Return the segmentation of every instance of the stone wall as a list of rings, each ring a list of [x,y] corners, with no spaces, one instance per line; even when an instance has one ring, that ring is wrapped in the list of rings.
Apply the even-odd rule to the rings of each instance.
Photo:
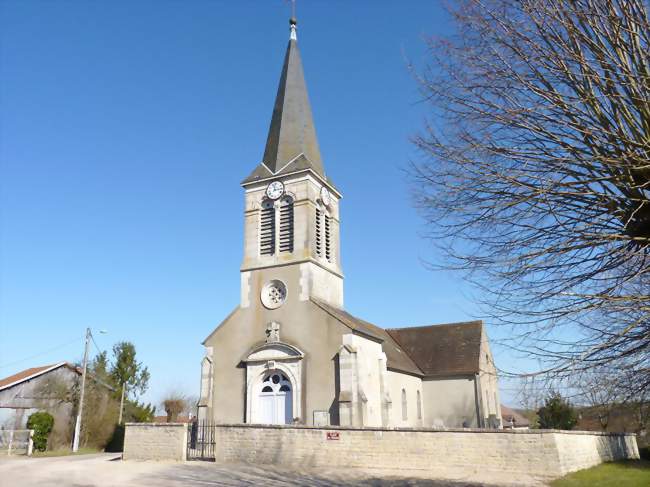
[[[125,430],[123,460],[163,460],[186,461],[187,433],[187,425],[180,423],[126,423]]]
[[[475,478],[488,473],[503,475],[553,478],[607,461],[638,457],[636,438],[631,434],[608,434],[585,432],[563,432],[552,430],[509,431],[499,430],[445,430],[368,428],[364,429],[340,428],[324,429],[295,426],[221,425],[216,430],[216,461],[222,463],[280,464],[286,466],[377,469],[385,471],[418,471],[430,477],[444,479]]]
[[[297,467],[358,468],[366,470],[381,470],[384,474],[415,473],[432,478],[445,479],[478,479],[497,474],[502,478],[554,478],[607,461],[640,458],[634,434],[616,434],[547,430],[477,430],[465,429],[453,430],[332,427],[328,429],[303,426],[269,426],[237,424],[215,426],[215,460],[220,463],[242,463],[283,465],[289,468]],[[126,428],[124,452],[124,459],[184,460],[187,439],[186,424],[143,424],[129,423]]]

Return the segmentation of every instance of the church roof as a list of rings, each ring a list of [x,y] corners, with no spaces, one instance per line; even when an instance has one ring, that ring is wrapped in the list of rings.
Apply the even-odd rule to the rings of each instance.
[[[312,297],[314,303],[353,331],[381,341],[387,360],[387,368],[426,377],[464,375],[479,373],[479,362],[483,322],[477,321],[394,329],[384,329],[354,316],[343,310]]]
[[[482,321],[466,322],[394,329],[386,329],[387,333],[401,346],[422,371],[425,376],[460,375],[479,373],[480,368],[480,356],[483,325]]]
[[[302,64],[295,33],[296,27],[295,19],[291,19],[291,35],[287,48],[272,116],[262,163],[244,180],[243,184],[249,183],[279,175],[287,174],[301,170],[312,170],[325,180],[319,148],[305,81]]]
[[[422,375],[422,372],[409,356],[399,346],[386,330],[350,314],[342,309],[338,308],[312,297],[311,300],[322,309],[328,313],[340,322],[352,330],[378,340],[382,342],[383,350],[386,355],[388,368],[390,368],[417,375]]]

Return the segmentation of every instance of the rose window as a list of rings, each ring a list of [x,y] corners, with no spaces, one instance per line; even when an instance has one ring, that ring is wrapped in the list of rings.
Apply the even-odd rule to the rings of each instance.
[[[282,281],[276,280],[272,280],[263,287],[261,295],[261,299],[264,306],[270,309],[274,309],[280,307],[286,299],[287,294],[286,285]]]

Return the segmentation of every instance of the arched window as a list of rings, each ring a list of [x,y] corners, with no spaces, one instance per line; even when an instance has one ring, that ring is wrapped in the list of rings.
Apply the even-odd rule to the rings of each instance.
[[[280,212],[279,249],[280,252],[293,252],[294,246],[294,204],[292,196],[284,196],[280,202],[279,214]]]
[[[275,236],[276,232],[275,227],[275,209],[273,201],[269,200],[265,200],[263,201],[260,213],[260,255],[271,255],[275,254]]]
[[[405,421],[408,419],[407,408],[407,399],[406,390],[402,388],[402,420]]]
[[[418,389],[417,394],[417,419],[420,420],[422,419],[422,408],[421,393]]]

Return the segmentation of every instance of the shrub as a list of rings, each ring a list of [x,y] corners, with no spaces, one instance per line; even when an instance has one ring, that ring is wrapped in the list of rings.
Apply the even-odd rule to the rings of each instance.
[[[552,391],[547,398],[543,407],[538,410],[538,420],[540,428],[545,429],[550,429],[571,430],[577,423],[577,414],[573,406],[558,393]]]
[[[114,432],[115,426],[118,422],[119,410],[119,402],[114,398],[106,387],[92,380],[88,380],[86,386],[86,395],[84,401],[81,441],[82,446],[103,449],[109,442]]]
[[[644,460],[649,460],[650,462],[650,446],[646,446],[646,447],[639,448],[640,458]]]
[[[30,415],[27,422],[27,428],[34,430],[33,440],[34,448],[38,451],[45,451],[47,447],[47,443],[48,437],[54,426],[54,419],[52,415],[44,411],[40,411]]]
[[[124,437],[125,429],[124,425],[116,424],[113,431],[112,436],[108,442],[105,448],[105,452],[122,452],[123,450]]]

